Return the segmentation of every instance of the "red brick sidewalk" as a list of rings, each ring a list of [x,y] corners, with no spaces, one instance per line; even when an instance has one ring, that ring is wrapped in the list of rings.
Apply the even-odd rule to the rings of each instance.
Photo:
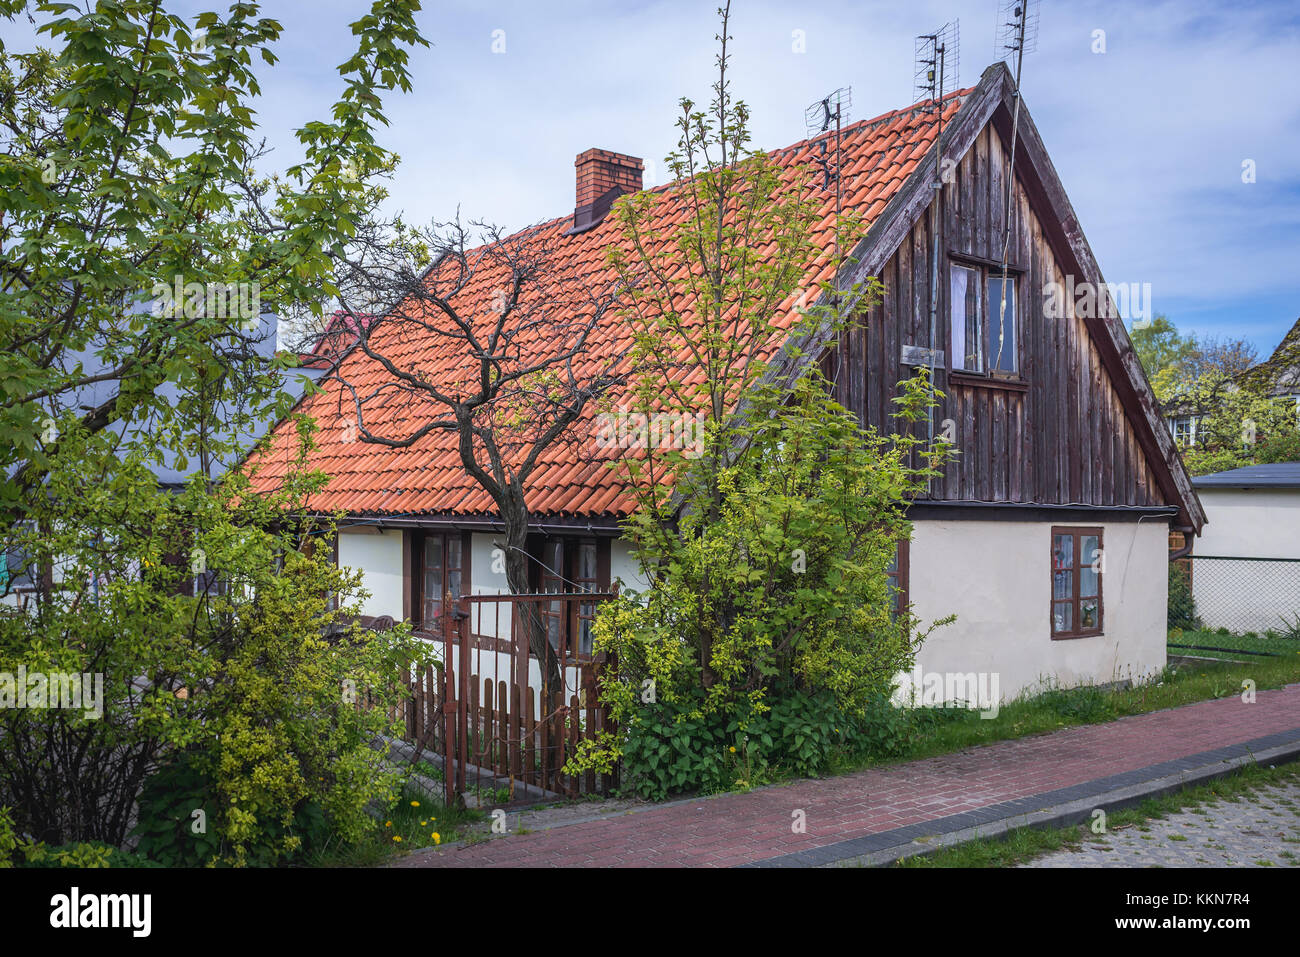
[[[821,780],[803,780],[789,785],[670,804],[632,813],[474,844],[417,852],[397,866],[732,866],[758,862],[1042,794],[1157,765],[1284,732],[1300,732],[1300,684],[1261,693],[1252,705],[1233,697],[1026,738],[1004,741],[958,753]],[[792,823],[802,811],[807,831],[795,834]]]

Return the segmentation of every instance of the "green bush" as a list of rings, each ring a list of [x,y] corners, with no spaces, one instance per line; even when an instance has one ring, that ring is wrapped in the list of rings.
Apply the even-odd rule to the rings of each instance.
[[[223,808],[212,798],[221,792],[216,778],[204,768],[204,754],[193,752],[180,754],[148,777],[139,800],[139,817],[134,833],[140,838],[135,852],[148,860],[167,866],[201,866],[221,861],[233,851],[222,836],[230,826]],[[324,845],[330,835],[329,825],[318,801],[304,798],[293,810],[290,824],[284,825],[280,816],[254,804],[244,809],[253,816],[252,837],[243,848],[244,862],[253,865],[273,865],[283,856],[290,860]]]
[[[867,430],[831,398],[826,381],[812,372],[789,393],[755,392],[750,416],[731,427],[744,439],[746,453],[717,474],[720,500],[685,512],[669,535],[665,516],[641,512],[630,523],[643,569],[654,586],[643,594],[625,592],[601,606],[594,628],[596,650],[615,654],[619,666],[602,677],[601,696],[628,740],[606,739],[568,764],[568,773],[579,773],[622,756],[624,769],[646,794],[712,787],[725,776],[712,756],[740,754],[734,777],[752,783],[757,770],[820,774],[835,749],[848,747],[889,754],[903,733],[892,707],[879,703],[928,633],[907,608],[900,611],[888,574],[899,541],[911,534],[903,506],[946,453],[919,448],[915,441]],[[923,418],[929,392],[924,380],[907,380],[899,401],[903,426]],[[679,757],[692,741],[700,758]]]
[[[950,720],[949,711],[965,712],[955,709],[897,709],[884,694],[874,696],[858,715],[847,715],[830,693],[793,692],[773,695],[769,709],[742,725],[736,719],[717,714],[707,715],[687,702],[648,706],[637,711],[628,726],[622,747],[624,789],[643,798],[660,801],[676,791],[712,792],[740,785],[750,786],[780,776],[816,777],[827,772],[836,757],[850,757],[856,760],[893,758],[905,754],[914,742],[917,729],[924,722]]]
[[[360,840],[372,826],[366,807],[395,795],[399,777],[371,742],[392,732],[405,667],[425,653],[403,625],[382,633],[336,628],[362,594],[359,573],[335,566],[327,546],[333,526],[284,521],[324,479],[301,470],[299,460],[276,495],[255,496],[244,473],[230,474],[215,491],[196,478],[179,491],[163,489],[140,463],[119,463],[120,505],[85,476],[52,471],[59,517],[21,530],[24,548],[65,573],[61,587],[42,595],[34,614],[0,616],[0,671],[101,673],[105,699],[98,719],[76,709],[0,709],[0,804],[11,808],[16,831],[52,846],[89,842],[124,847],[141,790],[154,778],[140,836],[154,857],[198,864],[215,852],[221,864],[269,863],[268,845],[285,858],[297,855],[313,814],[324,813],[336,839]],[[174,800],[207,810],[208,842],[177,843]],[[207,594],[192,595],[194,552],[219,583]],[[181,755],[198,755],[198,780],[171,764]],[[311,431],[304,426],[304,455]]]
[[[902,708],[894,706],[887,696],[880,694],[871,699],[861,718],[846,723],[848,752],[856,758],[881,759],[897,757],[906,753],[914,742],[919,729],[926,725],[950,719],[950,712],[966,713],[963,709],[941,708]]]
[[[91,841],[52,846],[25,838],[15,832],[11,809],[0,806],[0,870],[15,867],[63,868],[151,867],[150,863],[110,845]]]
[[[691,704],[666,703],[637,711],[628,722],[622,747],[624,783],[625,789],[646,799],[661,800],[676,791],[715,791],[727,785],[728,743],[726,720],[716,715],[694,714]]]
[[[1200,626],[1191,587],[1189,570],[1183,565],[1177,562],[1170,562],[1168,569],[1168,602],[1167,625],[1168,629],[1197,630]]]

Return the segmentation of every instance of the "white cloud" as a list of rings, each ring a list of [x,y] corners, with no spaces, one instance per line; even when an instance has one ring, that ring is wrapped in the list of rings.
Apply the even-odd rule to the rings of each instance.
[[[1295,267],[1300,231],[1300,24],[1285,3],[1225,4],[1194,0],[1140,4],[1118,0],[1060,3],[1042,3],[1038,50],[1024,62],[1024,95],[1106,275],[1113,281],[1150,281],[1160,308],[1195,321],[1202,331],[1230,332],[1228,317],[1237,317],[1267,351],[1300,313],[1300,272]],[[684,94],[705,103],[714,74],[716,4],[696,2],[458,2],[431,3],[419,20],[433,47],[412,53],[415,91],[387,103],[391,126],[378,135],[405,160],[393,187],[393,202],[415,219],[446,218],[456,211],[515,227],[566,213],[573,205],[573,158],[591,145],[639,155],[658,164],[675,143],[676,100]],[[756,143],[776,148],[804,137],[803,108],[837,86],[853,86],[855,119],[873,116],[911,101],[913,36],[962,17],[962,83],[970,86],[994,56],[996,2],[805,2],[738,0],[733,5],[733,91],[751,105]],[[290,130],[324,113],[341,87],[335,68],[352,50],[347,23],[369,10],[369,0],[269,0],[263,10],[286,27],[279,67],[265,70],[260,116],[281,168],[297,158]],[[1239,180],[1243,159],[1256,160],[1257,183]],[[1107,53],[1090,52],[1094,29],[1106,30]],[[492,54],[493,30],[505,30],[506,54]],[[807,52],[791,51],[794,30],[802,30]],[[19,24],[0,26],[6,42],[26,29]],[[209,5],[186,2],[172,8],[192,12]]]

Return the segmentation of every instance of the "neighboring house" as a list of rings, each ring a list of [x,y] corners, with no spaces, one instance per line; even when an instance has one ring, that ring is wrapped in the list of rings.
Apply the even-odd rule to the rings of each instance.
[[[1298,319],[1268,359],[1252,367],[1240,376],[1241,380],[1264,384],[1264,390],[1274,401],[1292,406],[1295,410],[1297,426],[1300,426],[1300,335],[1300,321]],[[1208,406],[1197,407],[1188,399],[1179,399],[1165,404],[1163,410],[1166,423],[1176,442],[1183,448],[1194,448],[1202,440],[1205,420],[1216,410],[1215,400]],[[1225,386],[1235,390],[1237,379]]]
[[[1197,414],[1188,414],[1167,415],[1166,420],[1172,436],[1180,446],[1191,448],[1196,446],[1200,424],[1204,416]]]
[[[924,672],[997,673],[1004,699],[1049,679],[1068,685],[1146,678],[1166,664],[1167,542],[1171,529],[1198,534],[1205,517],[1116,310],[1096,319],[1062,295],[1063,318],[1044,300],[1047,289],[1107,288],[1030,115],[1021,107],[1013,171],[1010,148],[1016,95],[1009,72],[999,63],[986,71],[978,85],[945,101],[945,186],[935,191],[934,112],[914,106],[844,128],[841,191],[845,208],[858,211],[870,226],[843,281],[878,276],[885,285],[885,297],[836,341],[829,329],[775,354],[772,376],[797,374],[797,355],[810,355],[838,368],[839,399],[866,424],[890,432],[896,384],[934,357],[937,388],[944,393],[934,430],[950,434],[962,454],[909,510],[914,536],[900,547],[894,580],[923,622],[957,614],[957,623],[935,631],[919,653]],[[339,563],[364,570],[368,614],[406,618],[428,634],[435,626],[444,590],[480,594],[506,591],[491,500],[462,469],[451,434],[432,433],[403,450],[346,441],[341,385],[328,380],[298,408],[323,423],[311,464],[334,477],[310,507],[345,512],[338,543]],[[575,456],[588,442],[552,448],[527,495],[537,526],[531,545],[538,591],[604,589],[617,580],[637,588],[640,575],[620,530],[630,504],[599,455]],[[620,227],[602,216],[618,192],[641,185],[639,159],[590,150],[578,157],[578,209],[535,228],[569,253],[565,266],[581,276],[597,276]],[[256,456],[258,487],[274,489],[293,458],[293,429],[285,422]],[[805,291],[829,277],[836,190],[829,189],[817,240],[827,253],[808,266]],[[1009,303],[1004,324],[996,320],[1007,178],[1015,182],[1010,208]],[[354,350],[340,359],[341,377],[376,384],[384,374],[362,351]],[[784,167],[813,162],[829,133],[770,154]],[[629,332],[611,309],[604,334],[624,338]],[[453,360],[430,350],[419,357],[425,370]],[[464,303],[490,301],[490,288],[465,289]],[[937,262],[931,232],[931,203],[938,202]],[[386,325],[378,318],[370,334],[382,338]],[[594,411],[580,428],[594,429]]]
[[[1293,620],[1300,612],[1300,563],[1300,534],[1300,462],[1254,465],[1197,477],[1192,480],[1207,515],[1207,527],[1196,547],[1191,589],[1196,613],[1206,628],[1226,627],[1235,632],[1264,631],[1280,627],[1283,616]]]
[[[1269,393],[1278,400],[1294,403],[1297,413],[1297,420],[1300,424],[1300,319],[1298,319],[1262,367],[1268,373],[1270,384]]]
[[[237,432],[225,422],[232,421],[243,400],[236,396],[230,403],[219,404],[214,411],[219,424],[211,431],[215,440],[234,443],[234,450],[203,463],[195,456],[182,457],[174,449],[162,449],[162,462],[148,465],[162,488],[181,489],[196,473],[218,478],[240,462],[273,425],[269,417],[256,419]],[[0,544],[0,603],[24,607],[35,590],[40,573],[32,568],[24,555],[16,548],[5,550]],[[112,397],[119,388],[118,380],[105,380],[61,395],[60,408],[71,409],[98,406]],[[303,360],[300,367],[281,371],[281,390],[297,398],[303,395],[308,382],[320,379],[329,363],[322,359],[315,364]],[[270,358],[279,346],[279,323],[274,315],[266,313],[247,335],[247,341],[259,355]],[[79,362],[87,374],[102,373],[105,367],[93,344],[70,358],[69,364]],[[166,382],[158,390],[159,395],[170,401],[180,397],[176,383]],[[119,419],[107,428],[121,436],[128,426]],[[58,581],[60,570],[56,567],[45,571],[48,581]],[[147,425],[133,423],[129,426],[133,431],[147,429]],[[124,443],[123,454],[130,445],[129,440]]]

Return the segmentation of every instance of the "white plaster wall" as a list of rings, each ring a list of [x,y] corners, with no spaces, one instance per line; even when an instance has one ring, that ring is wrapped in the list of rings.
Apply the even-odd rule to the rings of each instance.
[[[373,616],[390,615],[397,621],[403,620],[403,574],[402,531],[390,528],[382,532],[369,528],[365,531],[340,530],[338,540],[338,566],[360,570],[363,575],[363,586],[371,594],[361,605],[360,613]]]
[[[1209,519],[1193,549],[1195,555],[1261,557],[1266,558],[1300,558],[1300,490],[1248,489],[1198,489],[1198,495]]]
[[[495,559],[493,553],[498,547],[497,543],[499,537],[491,533],[476,533],[471,536],[471,584],[472,594],[481,595],[506,594],[509,590],[505,570],[503,551],[499,561]]]
[[[1223,627],[1237,633],[1275,629],[1300,614],[1300,564],[1285,562],[1216,561],[1193,559],[1193,593],[1198,617],[1210,629]],[[1300,559],[1300,490],[1254,489],[1210,489],[1197,492],[1209,519],[1194,549],[1193,555],[1232,558],[1281,558]]]
[[[625,539],[617,538],[611,544],[611,583],[622,581],[622,587],[640,592],[648,589],[648,581],[643,575],[639,564],[632,553],[631,546]]]
[[[1129,679],[1139,681],[1158,673],[1166,665],[1167,525],[1158,521],[1077,524],[1100,525],[1104,530],[1103,606],[1104,635],[1053,641],[1050,629],[1050,541],[1052,522],[915,521],[910,563],[910,600],[923,625],[955,613],[958,621],[935,630],[920,649],[916,660],[923,672],[996,673],[1000,698],[1004,703],[1051,680],[1065,687]]]

